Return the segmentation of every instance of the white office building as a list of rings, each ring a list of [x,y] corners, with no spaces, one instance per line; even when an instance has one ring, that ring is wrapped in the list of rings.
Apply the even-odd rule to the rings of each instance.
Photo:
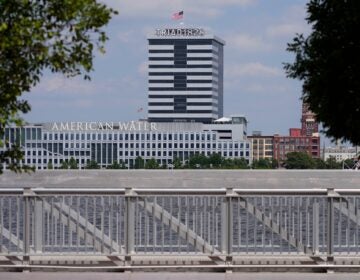
[[[246,139],[246,132],[247,122],[244,116],[233,116],[226,122],[208,124],[198,123],[150,123],[142,121],[124,122],[92,122],[88,123],[78,122],[29,124],[21,128],[15,127],[6,128],[4,139],[8,147],[17,143],[20,144],[25,154],[23,164],[34,166],[38,169],[47,169],[50,163],[53,168],[59,168],[63,161],[69,162],[71,158],[75,159],[80,169],[85,168],[88,161],[95,161],[104,169],[115,161],[124,163],[130,168],[134,167],[136,157],[141,157],[145,162],[153,158],[162,166],[169,166],[175,158],[179,158],[184,163],[191,155],[200,154],[209,155],[217,153],[226,158],[244,158],[251,163],[250,143]]]
[[[331,157],[335,159],[336,159],[337,162],[341,162],[348,159],[355,159],[358,151],[360,151],[357,147],[350,147],[337,145],[337,146],[332,147],[328,147],[324,149],[324,160],[326,160],[330,158]]]

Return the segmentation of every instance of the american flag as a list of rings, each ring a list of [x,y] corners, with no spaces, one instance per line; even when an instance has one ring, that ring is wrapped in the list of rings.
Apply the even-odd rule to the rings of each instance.
[[[143,111],[143,108],[141,107],[137,109],[137,111],[138,113]]]
[[[182,11],[175,13],[172,15],[172,19],[174,20],[178,20],[183,18],[184,12]]]

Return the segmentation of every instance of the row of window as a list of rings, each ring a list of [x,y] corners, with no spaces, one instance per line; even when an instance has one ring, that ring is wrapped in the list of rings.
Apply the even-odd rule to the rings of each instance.
[[[218,62],[218,60],[216,56],[202,57],[187,57],[185,51],[184,55],[180,56],[181,55],[176,55],[172,57],[157,57],[151,56],[149,57],[149,61],[189,61],[214,61]]]
[[[171,148],[178,149],[189,148],[206,149],[204,148],[211,149],[229,149],[244,149],[244,147],[249,150],[249,143],[200,143],[165,143],[118,143],[118,146],[113,143],[108,143],[109,149],[112,145],[120,149],[124,148],[139,149],[139,148],[143,149],[147,148],[148,149],[152,148],[153,149],[168,149],[166,148],[173,149]],[[58,152],[63,151],[63,147],[66,149],[81,149],[90,149],[90,143],[65,143],[65,145],[62,143],[55,143],[51,144],[47,143],[27,143],[25,148],[36,148]],[[106,145],[105,143],[102,144]]]
[[[176,85],[180,83],[186,84],[187,83],[194,83],[201,84],[205,83],[206,84],[211,83],[218,84],[218,82],[214,79],[215,80],[208,79],[210,80],[191,80],[184,78],[180,78],[178,79],[168,80],[160,79],[162,80],[151,79],[147,81],[150,83],[156,83],[163,84],[174,83],[174,85]],[[156,77],[151,77],[154,78]]]
[[[159,152],[151,151],[153,152],[147,151],[148,152],[140,151],[120,151],[119,154],[120,157],[139,157],[137,156],[145,157],[169,157],[178,156],[181,158],[187,158],[195,153],[185,152],[181,154],[171,151],[157,151]],[[30,159],[32,158],[28,158],[22,163],[33,164],[45,164],[50,163],[59,164],[65,160],[61,158],[60,159],[56,158],[52,159],[42,158],[35,159],[37,158]],[[225,157],[249,157],[249,152],[238,151],[234,151],[227,152],[225,151],[220,154]],[[104,153],[101,161],[105,162],[105,161],[110,163],[112,160],[116,160],[116,156],[110,157]],[[80,159],[76,159],[77,163],[82,162],[80,163],[85,163],[85,157]],[[80,156],[73,153],[69,153],[64,156]],[[203,154],[208,156],[212,153],[208,152]],[[81,156],[90,156],[86,154]]]
[[[63,140],[122,140],[175,140],[200,140],[204,141],[206,140],[210,141],[210,139],[215,140],[216,138],[216,134],[195,134],[183,133],[185,134],[150,133],[144,134],[146,133],[66,133],[68,132],[60,133],[52,133],[46,132],[42,134],[40,129],[38,134],[27,133],[24,135],[15,135],[11,138],[6,135],[6,139],[10,141],[11,143],[15,143],[16,139],[20,136],[22,138],[26,136],[26,140],[48,140],[52,141]]]
[[[7,130],[5,135],[5,139],[10,141],[11,143],[15,143],[17,138],[21,138],[25,140],[43,140],[47,141],[68,140],[96,140],[100,141],[105,140],[115,141],[120,140],[160,140],[158,141],[167,140],[200,140],[205,141],[216,140],[216,133],[181,133],[177,134],[165,133],[100,133],[76,133],[64,132],[60,133],[52,132],[46,132],[42,133],[40,129],[31,128],[26,128],[26,132],[23,127],[21,133],[18,127],[17,130],[18,130],[15,134],[15,129]]]
[[[281,139],[275,141],[278,143],[283,144],[295,144],[310,143],[310,138],[294,138],[290,139],[286,138],[285,139],[279,138]],[[311,141],[313,144],[317,144],[318,143],[318,139],[314,138],[315,139],[311,139]]]
[[[149,64],[149,69],[163,69],[161,68],[172,69],[170,68],[178,69],[189,69],[206,68],[219,70],[219,68],[214,64],[203,64],[199,65],[195,64],[190,64],[174,65],[170,65],[166,64],[160,65]],[[152,70],[148,70],[150,71]]]

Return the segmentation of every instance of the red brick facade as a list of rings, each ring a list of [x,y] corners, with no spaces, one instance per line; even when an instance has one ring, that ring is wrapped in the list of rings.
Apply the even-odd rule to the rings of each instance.
[[[286,158],[286,154],[290,152],[306,152],[314,158],[320,158],[320,137],[314,136],[316,137],[308,136],[284,136],[274,135],[274,158],[280,161],[284,161]]]
[[[302,107],[301,128],[290,128],[289,132],[289,136],[274,135],[274,158],[280,161],[284,161],[286,158],[286,154],[290,152],[306,152],[314,158],[320,158],[320,138],[318,134],[318,124],[315,120],[315,115],[309,109],[307,104],[303,103]]]

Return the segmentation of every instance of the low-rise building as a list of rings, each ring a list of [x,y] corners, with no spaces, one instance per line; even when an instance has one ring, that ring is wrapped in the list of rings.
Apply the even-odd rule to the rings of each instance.
[[[262,137],[261,132],[255,132],[252,134],[253,135],[248,137],[249,140],[251,144],[252,154],[252,156],[253,160],[266,159],[272,159],[274,156],[274,147],[273,149],[274,143],[274,136],[263,136]]]
[[[22,163],[28,165],[33,166],[37,169],[47,169],[50,163],[53,168],[60,168],[63,161],[69,162],[71,158],[75,159],[80,169],[85,168],[88,161],[96,161],[101,168],[105,168],[116,161],[125,163],[129,168],[134,167],[136,157],[140,157],[145,161],[154,158],[161,165],[165,166],[172,163],[175,157],[184,162],[194,154],[203,154],[208,156],[212,154],[217,153],[226,158],[244,158],[251,164],[250,142],[246,139],[247,121],[244,116],[232,116],[218,123],[214,122],[209,124],[191,122],[153,123],[144,121],[122,122],[76,122],[28,124],[21,128],[17,127],[9,127],[5,129],[4,141],[6,145],[2,150],[15,144],[19,144],[24,152],[25,157]]]
[[[337,146],[333,146],[335,147],[328,147],[324,149],[324,159],[325,161],[331,157],[335,159],[336,159],[337,162],[341,162],[348,159],[352,159],[356,158],[357,152],[358,152],[358,148],[357,147]]]
[[[316,158],[320,158],[320,137],[316,136],[291,136],[293,135],[286,136],[274,135],[274,158],[281,162],[286,159],[286,154],[290,152],[304,152],[308,153],[311,157]]]

